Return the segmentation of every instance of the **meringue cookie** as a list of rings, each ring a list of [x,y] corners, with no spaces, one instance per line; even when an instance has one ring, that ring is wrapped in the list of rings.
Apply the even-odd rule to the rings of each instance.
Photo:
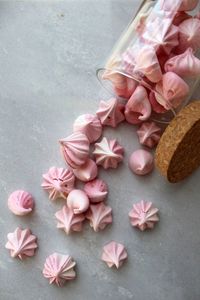
[[[179,11],[191,11],[195,9],[199,1],[200,0],[182,0],[181,2],[181,6],[179,7]]]
[[[185,20],[191,18],[191,15],[188,14],[183,11],[179,12],[177,12],[174,18],[173,23],[174,25],[179,26],[180,24],[181,23]]]
[[[133,152],[129,159],[129,167],[133,173],[137,174],[138,175],[145,175],[149,173],[153,170],[154,166],[154,162],[153,155],[149,152],[145,150],[141,149],[140,149]]]
[[[196,57],[195,56],[192,48],[188,48],[184,53],[173,57],[168,60],[165,65],[165,71],[168,72],[173,72],[182,77],[198,77],[200,74],[200,60]]]
[[[10,195],[8,199],[8,207],[12,212],[14,214],[19,216],[23,216],[29,214],[32,210],[34,206],[34,201],[32,197],[28,192],[21,190],[17,190]]]
[[[146,230],[147,229],[153,229],[155,224],[155,223],[159,221],[159,218],[157,214],[159,210],[157,208],[153,207],[152,202],[146,202],[142,200],[142,201],[137,203],[133,205],[133,209],[129,212],[129,216],[130,220],[132,226],[137,227],[142,231]]]
[[[110,100],[106,102],[104,101],[100,101],[99,109],[98,109],[96,113],[101,122],[102,125],[105,125],[110,126],[114,128],[115,127],[125,119],[123,112],[124,110],[124,105],[120,104],[118,100],[115,98],[111,98]]]
[[[148,95],[145,88],[141,86],[138,86],[133,94],[127,103],[125,109],[125,117],[127,122],[133,124],[138,124],[145,120],[149,119],[149,118],[151,114],[151,106],[148,97]]]
[[[95,157],[97,165],[99,165],[103,166],[104,169],[113,168],[117,168],[118,164],[123,160],[123,156],[124,150],[120,145],[115,139],[113,140],[108,141],[108,139],[104,137],[101,141],[100,143],[96,143],[95,146],[94,152],[93,153]]]
[[[75,120],[73,127],[74,132],[81,132],[86,135],[90,143],[92,143],[99,139],[102,133],[102,126],[100,121],[96,115],[89,114],[85,114],[80,116]]]
[[[125,87],[122,89],[115,87],[114,90],[117,95],[118,96],[124,98],[126,100],[128,100],[131,96],[135,90],[138,85],[138,82],[135,80],[131,78],[127,77],[126,80],[126,87]],[[123,109],[124,111],[124,106]]]
[[[96,164],[92,159],[88,159],[84,165],[80,166],[81,167],[73,170],[75,177],[84,182],[87,182],[92,180],[97,177],[98,171],[97,165]]]
[[[137,133],[139,140],[140,144],[144,145],[150,148],[152,148],[157,145],[160,139],[161,135],[161,128],[156,125],[155,122],[144,122],[137,131]]]
[[[35,255],[35,251],[38,246],[37,247],[36,239],[37,239],[35,235],[32,235],[30,229],[24,229],[24,230],[18,227],[17,227],[14,232],[7,235],[8,241],[5,246],[10,252],[11,257],[13,258],[17,257],[22,260],[26,257],[30,257]]]
[[[106,197],[108,193],[108,187],[106,183],[102,180],[100,179],[96,179],[94,180],[89,182],[85,184],[84,189],[85,192],[89,198],[91,203],[97,203],[103,201]]]
[[[59,287],[63,286],[65,282],[69,280],[73,280],[76,276],[76,272],[74,270],[76,263],[71,256],[67,255],[63,255],[58,253],[54,253],[49,256],[46,259],[43,270],[43,274],[45,278],[49,279],[49,284],[55,283]]]
[[[103,252],[101,258],[108,266],[110,268],[114,266],[118,269],[120,267],[121,267],[125,260],[127,259],[128,255],[126,250],[123,244],[118,243],[114,241],[109,242],[111,243],[106,244],[103,248]]]
[[[68,169],[59,168],[53,167],[51,167],[48,171],[47,173],[43,174],[43,181],[41,185],[45,191],[46,190],[49,194],[49,199],[54,200],[58,198],[62,198],[66,199],[69,192],[74,188],[75,178],[75,177],[72,171]]]
[[[111,207],[104,205],[104,203],[102,202],[94,205],[90,205],[90,207],[86,214],[86,220],[87,218],[90,222],[90,226],[93,227],[94,231],[97,232],[100,230],[103,230],[107,225],[112,223],[112,211]]]
[[[189,91],[189,87],[188,85],[183,79],[173,72],[168,72],[163,75],[163,80],[156,85],[156,91],[159,93],[155,93],[156,100],[166,109],[168,110],[172,108],[177,108],[183,101],[188,95]]]
[[[157,100],[156,101],[155,93],[151,91],[149,95],[149,100],[151,104],[152,110],[155,112],[160,114],[161,113],[165,113],[167,111],[163,106],[159,104]]]
[[[76,132],[66,138],[60,140],[59,142],[61,146],[61,151],[66,162],[68,164],[73,168],[77,168],[85,163],[89,155],[89,141],[85,134],[78,132]]]
[[[77,189],[73,189],[69,194],[67,198],[67,206],[73,210],[74,214],[79,214],[84,212],[87,211],[87,210],[89,206],[89,201],[88,197],[84,191]]]
[[[179,43],[178,50],[179,48],[181,52],[185,51],[186,49],[190,47],[195,51],[199,48],[200,48],[200,20],[196,18],[189,18],[181,23],[179,26]]]
[[[180,11],[178,12],[187,11],[191,11],[195,9],[198,3],[198,0],[166,0],[162,0],[160,4],[161,8],[161,9],[169,11]]]
[[[55,216],[58,221],[57,224],[57,228],[62,229],[67,233],[65,234],[69,234],[73,231],[78,232],[82,231],[83,223],[84,219],[85,221],[85,216],[82,214],[74,214],[73,209],[68,207],[65,204],[62,209],[56,212]]]

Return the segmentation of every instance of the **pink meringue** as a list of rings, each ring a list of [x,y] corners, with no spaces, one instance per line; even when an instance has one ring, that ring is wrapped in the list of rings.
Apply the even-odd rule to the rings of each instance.
[[[112,208],[108,206],[107,206],[102,202],[99,203],[94,205],[90,205],[90,207],[86,214],[86,220],[87,218],[90,222],[90,226],[93,227],[94,231],[97,232],[100,230],[103,230],[107,225],[112,223]]]
[[[81,167],[73,170],[75,177],[84,182],[87,182],[92,180],[96,178],[98,173],[98,169],[96,164],[92,159],[88,159],[84,165],[80,166]]]
[[[114,266],[118,269],[120,267],[121,267],[125,260],[127,259],[128,255],[126,250],[123,244],[115,242],[116,241],[111,241],[110,243],[106,244],[103,248],[103,250],[101,258],[108,266],[110,268]]]
[[[149,119],[149,118],[151,114],[151,106],[149,101],[147,92],[145,88],[141,86],[138,86],[133,94],[127,103],[125,109],[125,115],[126,121],[132,124],[138,124],[145,120]]]
[[[199,48],[200,48],[200,20],[196,18],[189,18],[181,23],[179,26],[179,43],[178,50],[179,48],[181,52],[185,51],[186,49],[190,47],[195,51]]]
[[[156,91],[159,93],[155,93],[156,100],[166,109],[169,109],[178,107],[188,95],[189,91],[189,87],[188,85],[183,79],[173,72],[168,72],[163,75],[163,80],[156,85]]]
[[[108,139],[104,137],[101,141],[100,143],[96,143],[95,146],[94,152],[93,153],[95,157],[97,165],[99,165],[103,166],[104,169],[113,168],[117,168],[118,164],[123,160],[123,156],[124,150],[120,145],[115,139],[113,140],[108,141]]]
[[[87,211],[87,210],[89,206],[89,201],[88,197],[84,191],[77,189],[73,189],[69,194],[67,198],[67,206],[73,210],[74,214],[79,214],[84,212]]]
[[[127,77],[124,76],[126,81],[125,86],[120,88],[116,86],[115,85],[114,90],[117,95],[118,96],[123,98],[127,100],[128,99],[129,99],[131,95],[132,95],[136,88],[138,84],[138,82],[137,81],[131,78]]]
[[[68,169],[59,168],[53,167],[51,167],[48,171],[47,173],[43,174],[43,181],[41,185],[45,191],[46,190],[49,194],[49,199],[54,200],[58,198],[62,198],[66,199],[69,192],[74,188],[75,178],[75,177],[72,171]]]
[[[179,7],[179,11],[191,11],[195,9],[199,1],[200,0],[182,0],[181,2],[181,6]]]
[[[174,18],[173,23],[174,25],[179,26],[180,24],[181,23],[185,20],[191,18],[191,15],[188,14],[183,11],[179,12],[178,11]]]
[[[35,255],[35,251],[38,246],[37,247],[36,239],[37,239],[35,235],[32,235],[30,229],[24,229],[24,230],[18,227],[17,227],[14,232],[7,235],[8,241],[5,246],[9,251],[10,249],[10,254],[12,258],[18,257],[22,260],[26,257],[30,257]]]
[[[102,125],[106,125],[108,126],[115,127],[125,119],[123,112],[124,110],[124,105],[120,104],[118,100],[115,98],[111,98],[110,100],[106,102],[104,101],[100,101],[99,109],[98,109],[96,113],[101,122]]]
[[[106,183],[102,180],[100,179],[96,179],[94,180],[89,182],[85,184],[84,189],[85,192],[89,198],[91,203],[97,203],[103,201],[106,197],[108,193],[108,187]]]
[[[159,218],[157,214],[159,210],[153,206],[152,202],[146,202],[142,200],[142,201],[137,203],[133,205],[133,209],[129,212],[129,216],[130,220],[132,226],[137,227],[142,231],[146,230],[147,229],[153,229],[155,224],[155,223],[159,221]]]
[[[69,280],[73,280],[76,276],[76,273],[74,269],[76,263],[71,256],[67,255],[63,255],[58,253],[54,253],[49,256],[46,259],[43,270],[43,274],[45,278],[49,279],[49,284],[55,283],[59,287],[63,286],[65,282]]]
[[[66,138],[60,140],[61,149],[64,159],[68,165],[69,164],[73,169],[77,168],[85,163],[89,155],[89,141],[85,134],[78,132],[76,132]]]
[[[62,209],[56,212],[55,216],[58,221],[57,224],[57,228],[62,229],[66,232],[67,235],[71,233],[73,231],[78,232],[82,231],[83,223],[84,219],[85,221],[85,216],[82,214],[74,214],[73,209],[68,207],[65,204]]]
[[[159,104],[157,100],[156,101],[155,93],[151,91],[149,95],[149,100],[151,104],[152,110],[155,112],[160,114],[161,113],[165,113],[167,111],[163,106]]]
[[[29,214],[32,210],[34,206],[34,201],[32,197],[28,192],[21,190],[17,190],[10,195],[8,199],[8,207],[12,212],[12,213],[16,215],[23,216]]]
[[[137,131],[137,133],[139,140],[140,144],[144,145],[150,148],[152,148],[157,145],[160,139],[161,135],[161,128],[156,125],[155,122],[144,122]]]
[[[184,53],[173,57],[168,60],[165,65],[165,71],[168,72],[173,72],[182,77],[198,77],[200,74],[200,60],[196,57],[195,56],[192,48],[188,48]]]
[[[161,9],[169,11],[180,11],[178,12],[187,11],[191,11],[195,9],[198,3],[198,0],[166,0],[162,0],[160,4],[161,5]]]
[[[137,174],[138,175],[145,175],[149,173],[153,170],[154,166],[154,162],[153,155],[149,152],[145,150],[141,149],[140,149],[133,152],[129,159],[129,167],[133,173]]]
[[[74,132],[81,132],[86,135],[90,143],[92,143],[99,139],[102,133],[102,126],[100,121],[96,115],[89,114],[85,114],[80,116],[75,120],[73,127]]]

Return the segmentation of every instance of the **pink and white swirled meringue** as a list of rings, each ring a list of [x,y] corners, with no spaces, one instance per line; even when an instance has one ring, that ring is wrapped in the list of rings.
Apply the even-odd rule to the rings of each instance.
[[[152,154],[148,151],[141,149],[140,149],[133,152],[129,159],[129,167],[133,173],[137,174],[138,175],[145,175],[149,173],[153,170],[154,166],[154,159]]]
[[[55,216],[58,222],[57,223],[57,228],[62,229],[64,230],[67,235],[74,231],[74,232],[78,232],[82,231],[83,226],[83,222],[85,219],[85,218],[84,214],[74,214],[73,209],[68,207],[65,204],[62,209],[56,212]]]
[[[124,149],[120,145],[115,139],[109,141],[105,136],[101,141],[100,143],[96,143],[95,146],[94,152],[93,153],[95,157],[97,165],[101,165],[104,169],[113,168],[117,168],[118,164],[123,160]]]
[[[103,250],[101,258],[108,266],[110,268],[114,266],[118,269],[120,267],[121,267],[125,260],[127,259],[128,255],[126,250],[123,244],[115,242],[116,241],[111,241],[103,247]]]
[[[142,200],[142,201],[135,204],[134,204],[132,209],[129,213],[129,215],[130,221],[132,226],[137,227],[142,231],[146,230],[147,229],[153,229],[156,222],[157,223],[159,220],[159,218],[157,214],[159,210],[153,206],[152,202],[147,202]]]
[[[98,173],[98,169],[96,164],[92,159],[88,159],[85,164],[76,169],[73,170],[74,174],[80,181],[87,182],[92,180],[96,178]]]
[[[98,140],[100,137],[102,133],[102,126],[100,121],[96,115],[89,114],[85,114],[80,116],[75,120],[73,127],[74,132],[81,132],[86,135],[90,143],[92,143]]]
[[[112,208],[108,206],[107,206],[102,202],[100,202],[100,203],[92,205],[90,205],[90,207],[86,214],[86,220],[87,218],[90,222],[90,226],[95,230],[93,231],[97,232],[100,230],[103,230],[107,225],[112,223]]]
[[[62,198],[66,199],[69,192],[74,188],[75,178],[75,177],[72,171],[66,168],[67,169],[61,168],[51,167],[48,171],[47,173],[43,174],[43,181],[41,185],[45,191],[46,190],[49,194],[49,199],[54,200],[58,198]]]
[[[200,74],[200,61],[194,54],[194,52],[192,48],[188,48],[185,52],[179,55],[173,57],[168,60],[165,64],[165,71],[168,72],[173,72],[182,77],[198,77]]]
[[[80,132],[75,132],[66,138],[59,140],[59,142],[61,146],[61,151],[64,159],[67,164],[74,169],[79,167],[85,163],[89,156],[89,141],[86,135]]]
[[[179,41],[178,52],[182,52],[191,47],[194,51],[198,50],[200,47],[200,20],[197,18],[189,18],[182,22],[179,26]]]
[[[99,108],[96,113],[101,122],[102,125],[105,125],[110,126],[114,128],[125,119],[124,114],[124,105],[120,103],[118,99],[114,98],[112,98],[106,102],[104,101],[100,101],[100,103]]]
[[[155,147],[158,143],[160,139],[161,135],[161,128],[156,125],[155,122],[144,122],[137,131],[137,133],[139,140],[140,144],[144,145],[150,148],[151,148]]]
[[[76,275],[74,268],[76,264],[76,263],[71,256],[67,255],[63,255],[59,253],[54,253],[49,256],[46,259],[43,270],[43,276],[49,280],[49,284],[55,283],[59,287],[63,286],[65,282],[71,280],[75,279]]]
[[[108,193],[108,187],[106,183],[103,180],[99,179],[95,179],[85,184],[84,189],[85,192],[89,198],[91,203],[96,203],[104,201]]]
[[[33,198],[31,194],[25,191],[21,190],[17,190],[10,195],[8,199],[8,207],[14,215],[23,216],[28,214],[31,212],[32,212],[34,206],[34,202]]]
[[[87,195],[83,190],[75,189],[74,188],[69,194],[67,198],[67,206],[73,210],[74,214],[79,214],[84,212],[87,211],[87,210],[89,206],[89,199]]]
[[[30,229],[24,229],[24,230],[18,227],[17,227],[14,232],[7,235],[8,241],[5,246],[10,252],[11,257],[14,258],[18,257],[18,258],[22,260],[26,257],[31,257],[35,255],[35,251],[38,246],[36,241],[37,239],[35,235],[32,235]]]
[[[142,86],[138,86],[135,91],[131,97],[128,101],[125,108],[125,117],[127,122],[131,124],[138,124],[144,121],[148,120],[151,115],[151,105],[149,101],[148,96],[146,89]]]

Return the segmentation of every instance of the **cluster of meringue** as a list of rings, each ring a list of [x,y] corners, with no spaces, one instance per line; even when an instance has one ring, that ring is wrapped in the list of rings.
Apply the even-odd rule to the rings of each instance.
[[[196,53],[200,48],[200,20],[199,15],[195,16],[191,15],[187,12],[195,9],[199,1],[197,0],[175,0],[159,0],[154,8],[150,8],[145,15],[138,16],[136,31],[137,39],[130,43],[129,47],[117,57],[116,62],[112,64],[112,71],[106,70],[103,75],[103,79],[107,79],[111,81],[117,96],[128,100],[125,109],[125,117],[128,122],[132,124],[138,124],[149,119],[152,113],[164,113],[171,109],[175,109],[182,104],[189,94],[190,90],[189,83],[193,80],[197,80],[200,75],[200,61]],[[118,74],[115,68],[121,72]],[[112,57],[112,61],[116,60]]]

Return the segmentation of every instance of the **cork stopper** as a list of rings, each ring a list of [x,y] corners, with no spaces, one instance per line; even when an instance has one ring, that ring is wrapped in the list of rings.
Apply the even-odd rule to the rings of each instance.
[[[180,181],[184,179],[192,173],[196,169],[200,166],[200,101],[195,101],[183,108],[180,112],[172,121],[168,126],[162,136],[156,150],[155,161],[156,166],[162,175],[166,177],[170,182],[175,183]]]

